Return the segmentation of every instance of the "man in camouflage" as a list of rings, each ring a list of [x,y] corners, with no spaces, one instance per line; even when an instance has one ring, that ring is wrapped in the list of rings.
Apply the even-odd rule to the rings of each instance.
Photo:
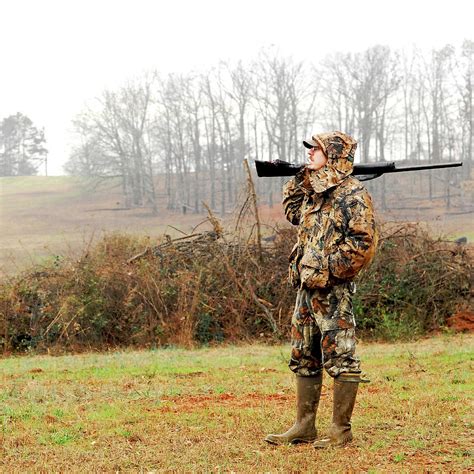
[[[354,277],[373,259],[377,241],[373,208],[369,193],[359,181],[351,175],[357,142],[345,133],[337,131],[313,136],[302,143],[309,149],[310,163],[285,185],[283,191],[283,203],[286,216],[291,223],[298,226],[298,240],[290,255],[289,278],[293,286],[298,289],[294,314],[292,320],[292,349],[289,367],[296,374],[297,390],[297,412],[295,424],[286,433],[269,435],[264,439],[271,444],[282,444],[315,441],[314,446],[320,448],[335,445],[343,445],[352,440],[350,421],[361,376],[360,362],[355,353],[355,323],[352,307],[352,296],[355,291]],[[327,438],[317,440],[316,415],[321,390],[323,367],[334,380],[333,421]]]

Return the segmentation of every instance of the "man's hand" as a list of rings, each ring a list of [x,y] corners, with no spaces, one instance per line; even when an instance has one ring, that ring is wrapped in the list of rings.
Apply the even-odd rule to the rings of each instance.
[[[298,184],[304,188],[308,190],[312,190],[312,188],[310,180],[310,174],[311,170],[310,170],[308,165],[305,165],[296,175],[295,177]]]

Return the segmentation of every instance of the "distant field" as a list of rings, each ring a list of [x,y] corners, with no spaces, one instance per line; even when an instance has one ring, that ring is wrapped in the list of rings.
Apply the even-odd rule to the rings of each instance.
[[[11,178],[0,178],[0,218],[1,224],[0,247],[0,272],[15,272],[32,262],[37,262],[55,255],[74,254],[85,248],[91,240],[100,237],[104,232],[119,231],[156,237],[166,233],[176,237],[180,231],[189,233],[194,227],[205,219],[205,215],[171,213],[165,210],[165,197],[159,203],[159,216],[154,216],[148,209],[123,210],[123,200],[117,183],[112,181],[97,188],[90,180],[71,177],[15,177]],[[394,211],[381,216],[387,220],[426,220],[436,233],[443,233],[452,238],[467,236],[470,241],[474,242],[474,220],[471,214],[447,216],[442,208],[433,207],[429,212],[425,210],[412,211],[404,217],[399,211]],[[283,222],[282,207],[277,203],[272,209],[262,205],[262,221],[271,225],[276,221]],[[267,233],[272,231],[264,226]],[[226,219],[231,222],[232,217]]]
[[[184,216],[163,211],[156,217],[148,209],[118,210],[124,207],[120,190],[114,182],[95,187],[91,181],[72,177],[16,177],[14,178],[0,178],[0,215],[2,226],[2,232],[0,238],[0,270],[13,271],[31,262],[36,262],[45,257],[57,254],[73,253],[86,247],[91,239],[99,237],[105,232],[117,231],[156,236],[166,233],[174,236],[178,233],[171,225],[187,233],[203,219],[203,215],[190,215]]]
[[[474,335],[446,335],[407,344],[359,344],[359,351],[371,383],[361,387],[353,419],[355,441],[348,447],[317,452],[309,445],[274,447],[262,442],[267,433],[283,429],[292,423],[294,416],[294,381],[286,365],[289,347],[256,345],[215,347],[196,350],[168,349],[59,356],[29,356],[0,359],[0,472],[378,472],[466,472],[473,467],[473,447],[472,443],[474,378],[473,373]],[[327,430],[331,412],[332,383],[326,376],[319,413],[319,427],[322,435]]]

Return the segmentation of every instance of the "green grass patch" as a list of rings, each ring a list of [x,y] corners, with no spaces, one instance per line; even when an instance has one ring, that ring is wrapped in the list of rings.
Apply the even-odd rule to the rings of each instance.
[[[58,445],[64,445],[69,443],[75,440],[76,438],[76,434],[68,430],[63,430],[52,433],[47,439],[53,444]]]

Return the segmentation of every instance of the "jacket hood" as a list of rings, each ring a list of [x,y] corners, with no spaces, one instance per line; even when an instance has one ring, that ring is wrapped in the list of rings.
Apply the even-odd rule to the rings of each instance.
[[[311,185],[317,193],[321,193],[339,184],[344,178],[352,173],[355,152],[357,147],[357,142],[350,136],[338,130],[333,132],[325,133],[312,136],[312,139],[319,144],[322,150],[328,159],[327,165],[315,172],[311,173],[310,177]]]

